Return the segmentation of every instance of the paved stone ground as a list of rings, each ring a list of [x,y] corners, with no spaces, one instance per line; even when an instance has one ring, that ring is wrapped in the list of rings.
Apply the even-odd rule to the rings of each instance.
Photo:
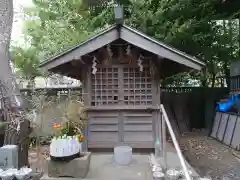
[[[127,166],[119,166],[114,163],[111,154],[99,154],[95,153],[97,154],[92,154],[91,161],[90,170],[85,180],[138,180],[152,180],[148,160],[148,155],[134,154],[133,157],[133,161],[131,165]],[[45,176],[41,179],[55,180],[59,179],[66,180],[73,180],[76,178],[49,178]]]
[[[90,171],[87,177],[88,179],[92,179],[98,177],[98,179],[110,179],[115,180],[113,179],[120,180],[150,180],[151,178],[150,170],[148,160],[148,155],[144,155],[136,154],[133,155],[133,161],[131,165],[127,166],[120,166],[114,163],[113,159],[111,154],[93,154],[91,162],[91,166]]]
[[[120,166],[114,163],[113,158],[113,153],[93,153],[91,157],[90,171],[89,172],[86,178],[86,180],[104,180],[108,179],[113,180],[152,180],[152,176],[150,171],[149,164],[148,154],[133,154],[133,160],[131,165],[127,166]],[[39,171],[40,163],[39,158],[37,158],[36,151],[37,150],[32,149],[29,153],[29,160],[32,168],[37,168]],[[47,177],[47,168],[46,161],[42,167],[43,169],[45,176],[41,179],[48,179],[52,180],[59,179],[59,178],[52,178]],[[46,159],[48,156],[48,146],[44,146],[46,147],[42,147],[42,152]],[[61,179],[65,180],[70,179],[68,180],[72,180],[75,178],[60,178]]]
[[[152,180],[152,173],[150,172],[149,161],[148,157],[150,155],[145,153],[141,154],[133,153],[133,161],[131,165],[127,166],[120,166],[114,163],[113,158],[113,153],[92,153],[91,159],[90,170],[85,180],[108,180],[106,179],[113,180]],[[168,152],[168,156],[167,160],[168,168],[173,167],[171,168],[176,168],[181,167],[180,162],[176,153],[175,149],[169,144],[167,144]],[[33,148],[29,153],[29,160],[32,167],[38,167],[41,162],[37,163],[38,159],[36,153],[36,152]],[[45,164],[43,168],[46,175],[41,180],[60,180],[58,179],[67,180],[74,180],[74,178],[47,178],[47,165]],[[49,147],[45,146],[41,150],[46,159],[48,156]],[[190,170],[193,172],[194,176],[198,174],[190,167]]]
[[[181,138],[180,143],[183,149],[185,157],[192,166],[201,176],[201,177],[205,176],[209,176],[216,180],[230,179],[233,180],[240,180],[240,162],[237,158],[235,152],[233,155],[233,150],[217,141],[209,137],[196,133],[194,134],[189,134]]]

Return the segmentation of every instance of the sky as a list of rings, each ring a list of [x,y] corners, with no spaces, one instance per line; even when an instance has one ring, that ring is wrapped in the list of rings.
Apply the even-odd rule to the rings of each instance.
[[[22,45],[26,45],[26,43],[24,43],[24,40],[22,35],[23,21],[24,20],[23,7],[28,7],[33,5],[32,2],[32,0],[13,0],[14,16],[12,31],[12,42],[13,40],[15,44],[16,43]],[[36,85],[40,87],[46,86],[45,81],[42,77],[42,79],[40,78],[41,79],[36,79]],[[67,78],[67,82],[70,80],[71,83],[74,83],[71,85],[75,85],[79,86],[79,81],[71,79],[72,78]]]
[[[13,0],[14,12],[14,19],[12,33],[12,40],[15,41],[20,44],[24,43],[22,36],[21,29],[22,31],[23,25],[23,18],[24,20],[23,11],[23,7],[27,7],[32,5],[32,0]]]

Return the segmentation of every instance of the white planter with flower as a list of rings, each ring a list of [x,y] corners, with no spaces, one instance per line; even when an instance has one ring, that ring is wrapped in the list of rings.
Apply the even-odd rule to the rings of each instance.
[[[85,113],[85,111],[83,103],[75,100],[70,100],[66,102],[67,104],[62,107],[64,113],[62,119],[64,120],[63,124],[58,124],[54,123],[53,128],[57,130],[57,137],[53,138],[53,139],[50,146],[50,156],[53,158],[64,157],[68,157],[73,158],[78,155],[79,156],[82,151],[82,143],[84,139],[84,137],[82,136],[86,118]]]
[[[71,136],[63,135],[64,136],[54,137],[52,140],[50,144],[50,155],[52,159],[68,157],[71,159],[71,157],[74,158],[80,155],[79,154],[81,151],[82,153],[82,142],[84,138],[84,136],[80,135]]]
[[[63,157],[75,158],[75,156],[78,156],[80,151],[80,145],[78,140],[73,136],[71,137],[64,136],[60,137],[56,137],[52,139],[50,146],[50,156],[53,158],[65,158]]]

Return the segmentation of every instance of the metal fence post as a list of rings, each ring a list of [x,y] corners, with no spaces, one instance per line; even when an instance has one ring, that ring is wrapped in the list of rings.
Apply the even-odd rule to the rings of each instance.
[[[165,172],[167,168],[167,154],[166,139],[166,125],[164,117],[162,111],[161,113],[161,119],[162,123],[161,125],[162,129],[161,133],[162,131],[162,148],[163,162],[164,162],[163,164],[163,168]]]
[[[160,142],[161,150],[160,148],[161,152],[161,158],[163,156],[162,149],[162,139],[163,141],[162,136],[162,113],[160,108],[157,114],[158,114],[158,137],[160,138]]]

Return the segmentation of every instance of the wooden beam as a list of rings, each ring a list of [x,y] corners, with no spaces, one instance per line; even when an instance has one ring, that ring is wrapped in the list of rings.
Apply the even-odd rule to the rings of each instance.
[[[84,65],[86,64],[82,58],[83,57],[75,57],[72,62],[73,66],[76,62],[79,62]]]
[[[80,80],[82,80],[82,67],[80,66],[73,66],[72,63],[69,63],[65,64],[51,70],[51,72],[63,75],[69,77]]]

